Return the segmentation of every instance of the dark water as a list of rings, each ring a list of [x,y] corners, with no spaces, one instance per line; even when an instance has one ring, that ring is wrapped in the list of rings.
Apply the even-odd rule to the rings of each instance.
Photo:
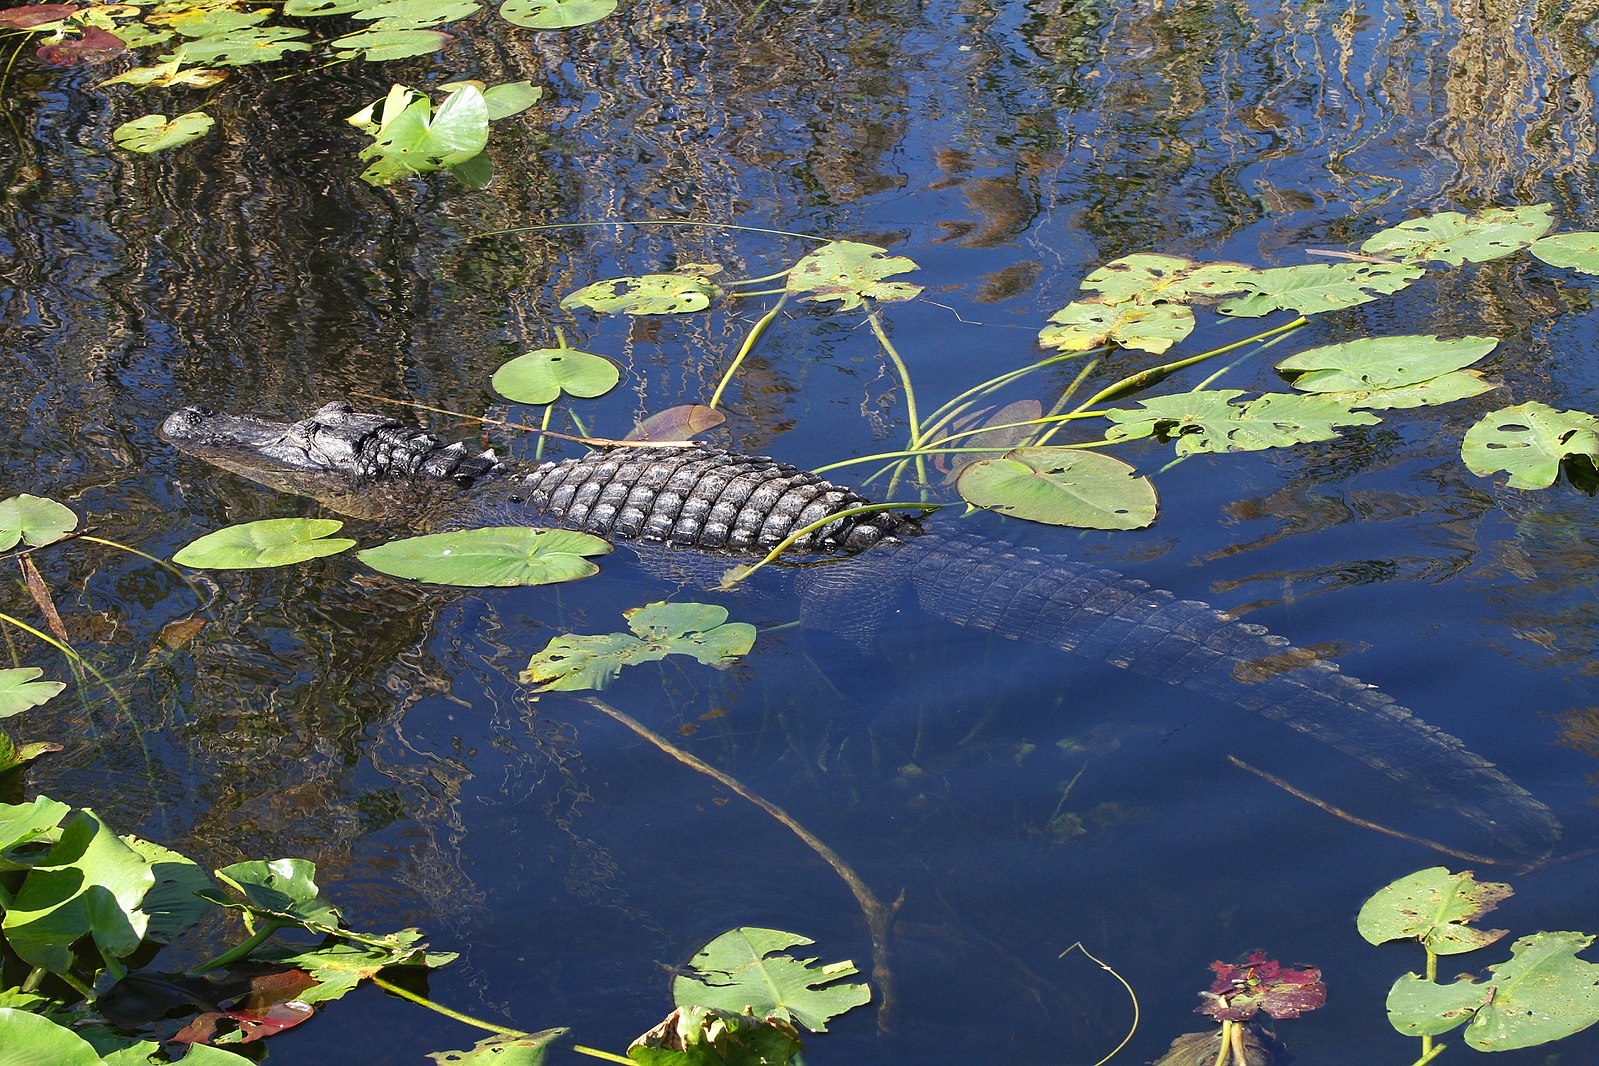
[[[559,310],[562,295],[598,278],[714,261],[736,278],[781,271],[813,243],[734,228],[601,226],[482,238],[486,231],[558,222],[682,218],[874,241],[920,263],[923,300],[884,308],[924,408],[1035,357],[1034,334],[1095,264],[1138,250],[1290,266],[1419,212],[1550,200],[1565,229],[1599,228],[1593,137],[1593,11],[1588,5],[1174,4],[643,5],[574,35],[472,36],[440,59],[273,81],[248,72],[209,107],[224,131],[172,158],[109,153],[109,131],[141,108],[90,91],[96,75],[13,68],[3,106],[13,128],[0,237],[7,437],[3,487],[67,501],[105,536],[160,555],[223,523],[315,511],[173,453],[152,430],[185,402],[289,415],[357,389],[479,415],[537,420],[489,393],[488,376],[507,357],[565,335],[625,366],[623,388],[579,408],[585,427],[619,436],[638,416],[706,396],[769,296],[672,319],[599,321]],[[196,593],[139,558],[80,543],[38,557],[78,644],[110,673],[142,660],[164,624],[206,611],[201,636],[124,689],[125,710],[92,695],[17,719],[70,749],[34,773],[31,785],[209,862],[304,855],[359,929],[417,925],[463,958],[430,982],[440,1002],[525,1029],[570,1025],[581,1043],[618,1050],[668,1010],[668,971],[725,928],[763,924],[815,937],[822,958],[872,959],[871,936],[844,882],[768,816],[576,699],[523,693],[514,676],[553,634],[618,630],[621,610],[680,591],[626,560],[564,588],[464,593],[394,586],[343,556],[288,570],[202,576]],[[625,673],[606,701],[788,810],[900,909],[891,940],[896,1029],[859,1010],[812,1043],[810,1062],[1095,1062],[1126,1032],[1131,1008],[1119,984],[1066,947],[1081,940],[1137,989],[1143,1023],[1119,1062],[1149,1061],[1186,1029],[1209,963],[1258,949],[1325,969],[1329,1006],[1280,1029],[1303,1062],[1412,1061],[1416,1050],[1382,1016],[1387,987],[1420,953],[1361,942],[1352,919],[1365,896],[1402,873],[1453,860],[1333,818],[1229,763],[1232,754],[1379,819],[1470,845],[1462,826],[1278,725],[1092,661],[1010,644],[907,613],[889,623],[871,654],[833,654],[781,629],[727,674],[673,662]],[[1133,534],[1018,528],[979,516],[972,527],[1120,569],[1323,650],[1501,767],[1563,820],[1562,862],[1528,873],[1478,866],[1518,887],[1497,925],[1599,931],[1593,889],[1599,744],[1599,538],[1595,499],[1566,486],[1525,494],[1470,474],[1458,460],[1459,435],[1485,411],[1522,400],[1599,411],[1593,284],[1523,257],[1431,275],[1397,297],[1316,319],[1288,344],[1227,374],[1224,387],[1273,389],[1278,354],[1364,335],[1491,333],[1496,392],[1289,450],[1192,459],[1160,474],[1161,521]],[[812,466],[899,447],[904,398],[859,316],[791,303],[729,392],[719,442]],[[395,80],[531,78],[549,94],[532,116],[495,126],[496,185],[475,194],[432,179],[377,193],[355,181],[357,141],[338,120],[385,90]],[[419,1061],[423,1051],[470,1045],[474,1032],[366,988],[272,1045],[273,1061]],[[730,597],[732,616],[770,629],[797,617],[794,601]],[[1591,1036],[1498,1057],[1505,1064],[1594,1061]],[[1187,354],[1258,329],[1204,312]],[[11,634],[16,661],[65,674],[43,649]],[[1117,454],[1156,470],[1170,450],[1151,444]],[[32,611],[18,586],[3,610]],[[478,431],[432,415],[442,433]]]

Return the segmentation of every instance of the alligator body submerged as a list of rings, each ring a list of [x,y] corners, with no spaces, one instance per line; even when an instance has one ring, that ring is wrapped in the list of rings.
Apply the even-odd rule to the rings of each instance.
[[[1323,741],[1477,824],[1500,845],[1522,856],[1545,856],[1559,837],[1559,824],[1547,808],[1453,736],[1428,726],[1383,693],[1254,625],[1103,568],[970,534],[923,528],[901,512],[887,511],[837,519],[798,541],[799,553],[855,553],[835,564],[799,570],[798,591],[806,624],[856,637],[869,632],[907,586],[926,613],[960,625],[1093,656],[1152,678],[1214,695]],[[166,419],[161,435],[181,449],[276,488],[318,498],[345,513],[397,519],[422,528],[551,524],[702,552],[763,553],[795,530],[867,502],[860,494],[784,463],[702,447],[631,447],[529,467],[508,463],[337,402],[294,424],[185,408]]]

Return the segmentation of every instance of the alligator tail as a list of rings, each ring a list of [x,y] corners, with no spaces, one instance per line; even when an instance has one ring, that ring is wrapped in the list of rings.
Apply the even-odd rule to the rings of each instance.
[[[949,621],[1016,639],[1089,655],[1149,677],[1208,694],[1286,724],[1423,793],[1432,804],[1450,809],[1480,826],[1498,843],[1526,856],[1546,856],[1560,837],[1560,825],[1548,808],[1453,736],[1426,724],[1377,689],[1343,673],[1257,625],[1241,622],[1200,602],[1184,600],[1113,571],[967,534],[930,534],[903,544],[905,571],[925,612]]]

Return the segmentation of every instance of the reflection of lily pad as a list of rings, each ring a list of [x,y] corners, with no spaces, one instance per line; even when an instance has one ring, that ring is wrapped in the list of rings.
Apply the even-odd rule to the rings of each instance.
[[[1211,390],[1156,397],[1141,402],[1138,409],[1110,409],[1105,414],[1114,424],[1105,436],[1110,440],[1125,440],[1154,435],[1175,440],[1178,455],[1274,448],[1337,437],[1337,427],[1376,424],[1381,419],[1365,411],[1353,411],[1330,396],[1269,393],[1239,405],[1230,401],[1244,394],[1237,390]]]
[[[339,553],[353,546],[355,541],[329,536],[343,527],[342,521],[329,519],[286,518],[258,521],[231,526],[202,536],[178,551],[173,557],[174,562],[195,568],[218,569],[266,568],[292,564]]]
[[[164,114],[151,114],[126,122],[113,131],[113,141],[121,147],[141,153],[150,153],[184,145],[204,136],[214,125],[214,120],[202,112],[195,111],[180,115],[170,120]]]
[[[1377,234],[1363,243],[1360,250],[1368,255],[1415,263],[1436,260],[1457,266],[1465,262],[1482,262],[1512,254],[1524,248],[1544,235],[1554,224],[1549,203],[1515,207],[1490,208],[1473,215],[1449,211],[1406,221]]]
[[[752,647],[757,630],[749,624],[727,622],[727,609],[710,604],[658,602],[623,612],[632,632],[600,635],[567,635],[553,638],[543,651],[534,656],[519,678],[525,683],[537,683],[540,691],[603,689],[627,666],[659,660],[671,654],[685,654],[716,668],[727,668]]]
[[[1364,391],[1411,386],[1468,366],[1490,353],[1498,342],[1496,338],[1470,336],[1447,341],[1431,335],[1366,338],[1319,347],[1288,357],[1277,364],[1277,369],[1288,374],[1295,389],[1317,393]]]
[[[482,528],[402,539],[357,553],[368,566],[393,576],[435,583],[477,587],[550,584],[585,578],[600,571],[587,557],[610,553],[611,545],[596,536],[576,531],[515,526]]]
[[[1226,301],[1218,308],[1222,313],[1240,317],[1258,317],[1279,309],[1292,310],[1304,316],[1358,305],[1376,299],[1378,295],[1397,292],[1422,276],[1424,271],[1414,266],[1358,263],[1316,264],[1255,271],[1245,282],[1246,294]]]
[[[886,278],[918,269],[917,264],[909,258],[889,255],[886,249],[862,242],[834,241],[806,255],[789,271],[786,284],[787,291],[818,301],[839,301],[844,309],[857,308],[865,298],[886,302],[911,299],[922,291],[921,287],[903,282],[889,282]]]
[[[1002,457],[982,460],[965,467],[957,482],[957,490],[966,502],[1012,516],[1049,524],[1100,529],[1138,529],[1153,523],[1158,506],[1155,489],[1148,479],[1138,476],[1133,467],[1109,456],[1081,449],[1040,447],[1013,450]]]
[[[1465,463],[1474,473],[1485,476],[1501,471],[1509,472],[1508,487],[1522,489],[1547,488],[1558,478],[1561,461],[1571,457],[1582,457],[1599,464],[1599,418],[1581,411],[1558,411],[1542,403],[1530,402],[1491,412],[1469,429],[1463,439],[1461,453]]]
[[[1460,954],[1486,946],[1506,935],[1506,930],[1481,930],[1466,924],[1480,919],[1513,893],[1509,884],[1477,881],[1470,871],[1456,874],[1443,867],[1433,867],[1398,879],[1374,894],[1362,907],[1357,917],[1357,931],[1374,946],[1398,939],[1414,939],[1438,955]]]
[[[617,6],[617,0],[505,0],[499,10],[500,16],[512,24],[537,29],[569,29],[593,23],[605,18],[614,12]]]
[[[52,543],[63,538],[77,526],[78,516],[69,508],[53,500],[28,494],[22,494],[0,501],[0,551],[9,550],[20,541],[35,547]]]
[[[581,398],[599,397],[617,385],[621,373],[616,364],[601,356],[563,347],[534,350],[508,361],[495,371],[491,383],[495,391],[510,400],[531,404],[549,404],[557,400],[562,392]]]
[[[8,717],[46,702],[64,690],[66,684],[55,681],[37,681],[43,672],[41,668],[21,667],[17,668],[0,669],[0,718]]]
[[[602,313],[637,315],[653,315],[691,312],[705,309],[722,292],[699,267],[695,272],[656,274],[610,279],[593,283],[571,293],[560,302],[563,308],[585,307]]]
[[[1043,346],[1069,352],[1086,351],[1111,342],[1125,348],[1160,354],[1190,333],[1196,323],[1190,307],[1175,303],[1152,304],[1132,303],[1110,305],[1091,300],[1073,302],[1055,312],[1049,320],[1053,325],[1045,327],[1039,334],[1039,343]]]

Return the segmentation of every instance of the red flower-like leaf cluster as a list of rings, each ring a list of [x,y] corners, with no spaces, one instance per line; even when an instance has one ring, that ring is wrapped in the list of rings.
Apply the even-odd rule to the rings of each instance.
[[[1201,993],[1202,1005],[1194,1009],[1219,1021],[1242,1022],[1261,1010],[1275,1019],[1293,1018],[1322,1006],[1326,999],[1326,988],[1317,967],[1290,967],[1268,958],[1264,952],[1257,950],[1241,963],[1231,964],[1218,961],[1210,965],[1216,977],[1209,991]]]

